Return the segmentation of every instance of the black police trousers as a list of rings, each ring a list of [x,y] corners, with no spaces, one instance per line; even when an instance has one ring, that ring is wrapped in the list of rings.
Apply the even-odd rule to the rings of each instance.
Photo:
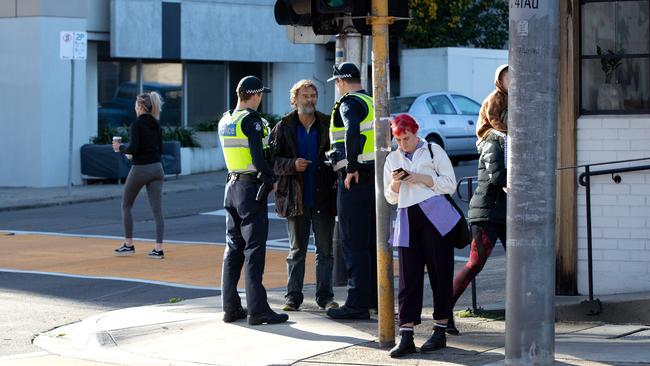
[[[227,213],[226,218],[227,231],[226,236],[226,248],[224,254],[222,273],[222,303],[224,312],[232,312],[238,310],[241,306],[241,300],[237,291],[237,284],[240,278],[242,267],[246,274],[246,285],[245,289],[248,314],[254,316],[263,314],[271,310],[268,304],[266,291],[262,283],[265,261],[266,242],[268,234],[268,214],[266,202],[259,202],[255,200],[259,184],[253,181],[229,180],[225,188],[224,207]]]
[[[345,306],[361,309],[376,308],[377,304],[376,234],[375,209],[375,193],[374,176],[370,172],[365,172],[365,176],[361,178],[358,184],[353,179],[349,190],[344,187],[344,175],[340,176],[337,195],[337,214],[339,222],[339,230],[342,252],[348,275],[348,293]]]

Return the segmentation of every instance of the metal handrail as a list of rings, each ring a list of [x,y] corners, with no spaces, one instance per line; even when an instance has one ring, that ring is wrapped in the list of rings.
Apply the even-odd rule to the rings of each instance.
[[[473,183],[477,176],[473,176],[469,177],[464,177],[460,179],[457,183],[456,190],[456,194],[461,201],[467,203],[469,202],[473,194]],[[477,303],[477,297],[476,276],[471,282],[472,307],[473,314],[478,314],[479,311]],[[468,188],[467,189],[467,198],[463,197],[460,192],[461,192],[460,187],[464,181],[467,181]]]
[[[459,198],[462,202],[468,203],[471,198],[473,194],[473,188],[472,190],[474,180],[476,180],[479,178],[476,176],[471,176],[469,177],[464,177],[459,180],[458,180],[456,188],[456,193]],[[467,193],[467,197],[466,198],[462,196],[460,192],[461,192],[460,186],[462,185],[464,181],[467,181],[468,187]]]
[[[591,171],[591,166],[597,166],[608,165],[639,161],[650,160],[650,156],[645,158],[631,159],[596,163],[579,165],[567,167],[559,168],[557,170],[584,168],[584,172],[580,174],[578,180],[579,184],[585,187],[585,196],[587,228],[588,281],[589,300],[585,301],[590,307],[588,311],[588,315],[597,315],[601,313],[602,309],[602,305],[599,299],[594,300],[593,289],[593,265],[592,244],[591,201],[590,178],[594,176],[611,174],[615,184],[619,184],[623,179],[617,173],[631,172],[645,170],[650,170],[650,165],[645,165],[607,169],[595,171]]]

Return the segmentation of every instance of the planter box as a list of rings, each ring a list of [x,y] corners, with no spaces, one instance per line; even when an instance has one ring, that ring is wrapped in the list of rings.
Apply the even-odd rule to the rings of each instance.
[[[221,148],[216,147],[214,148],[181,148],[181,175],[185,175],[215,171],[221,170],[225,168],[225,162]]]
[[[219,147],[219,136],[217,131],[200,131],[198,132],[194,132],[195,140],[199,143],[201,148],[214,148]]]
[[[131,167],[131,161],[126,158],[124,154],[114,152],[111,145],[106,144],[102,145],[90,144],[85,144],[80,148],[81,166],[81,175],[87,178],[92,177],[99,178],[126,179]],[[181,172],[180,157],[180,144],[176,141],[164,141],[161,161],[165,174],[170,175],[178,174]]]

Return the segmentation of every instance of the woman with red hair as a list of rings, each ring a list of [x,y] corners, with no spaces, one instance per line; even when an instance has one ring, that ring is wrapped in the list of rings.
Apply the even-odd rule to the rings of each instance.
[[[392,244],[398,248],[399,262],[399,291],[398,295],[399,311],[400,343],[390,351],[390,357],[397,357],[416,352],[414,341],[414,327],[421,322],[421,315],[423,299],[423,272],[426,265],[434,300],[434,327],[431,336],[420,348],[421,352],[427,353],[446,347],[446,338],[445,331],[448,321],[452,316],[453,244],[444,237],[452,230],[460,218],[458,213],[443,195],[453,194],[456,186],[455,174],[449,158],[443,149],[435,143],[428,143],[417,136],[419,126],[416,120],[408,114],[400,114],[394,118],[391,128],[399,149],[388,154],[384,168],[384,195],[389,204],[397,204],[397,219],[392,237]]]

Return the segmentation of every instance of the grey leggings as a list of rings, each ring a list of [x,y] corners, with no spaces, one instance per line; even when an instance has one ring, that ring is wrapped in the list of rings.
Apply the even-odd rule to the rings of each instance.
[[[131,211],[135,200],[142,187],[146,186],[149,201],[156,227],[156,243],[163,243],[164,223],[162,213],[162,189],[164,177],[163,167],[161,163],[153,163],[144,165],[133,165],[129,173],[125,184],[122,205],[122,214],[125,238],[133,239],[133,220]]]

